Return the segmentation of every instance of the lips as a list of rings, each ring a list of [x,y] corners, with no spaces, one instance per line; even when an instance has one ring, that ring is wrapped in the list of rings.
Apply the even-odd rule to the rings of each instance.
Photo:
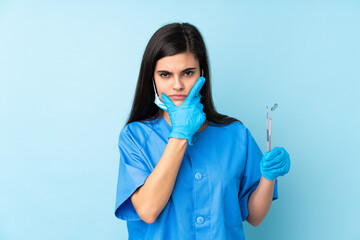
[[[184,95],[171,95],[170,97],[175,100],[183,100],[187,97]]]

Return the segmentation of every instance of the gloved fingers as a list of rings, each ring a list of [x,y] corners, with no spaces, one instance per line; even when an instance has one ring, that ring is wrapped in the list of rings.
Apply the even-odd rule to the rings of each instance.
[[[276,147],[274,148],[270,151],[265,153],[264,156],[266,159],[270,159],[275,157],[275,156],[280,154],[284,149],[281,147]]]
[[[286,165],[285,163],[284,170],[285,174],[289,172],[290,168],[290,159],[289,155],[285,150],[285,158],[284,156],[285,161]]]
[[[201,96],[196,96],[198,97],[194,97],[191,102],[190,101],[187,105],[183,105],[183,104],[179,107],[184,108],[185,108],[189,110],[199,112],[203,112],[202,109],[203,111],[203,106],[200,101]]]
[[[200,99],[198,103],[197,101],[194,105],[195,107],[199,109],[203,109],[204,108],[204,104],[203,106],[202,103],[201,104]]]
[[[206,115],[201,109],[201,113],[196,116],[196,121],[199,125],[199,128],[203,125],[206,120]]]
[[[283,158],[281,158],[279,162],[275,163],[271,163],[271,165],[265,165],[270,163],[269,162],[265,162],[263,168],[267,170],[272,170],[279,169],[285,166],[286,164],[286,160],[285,162]]]
[[[202,97],[200,93],[199,96],[195,96],[192,100],[187,103],[190,105],[192,105],[199,104],[201,100],[201,96]]]
[[[284,175],[282,170],[281,169],[277,169],[272,171],[271,170],[271,175],[275,177],[272,178],[277,178],[279,176],[283,176]]]
[[[282,169],[282,171],[283,175],[287,174],[289,172],[290,168],[290,164],[286,164]]]
[[[277,174],[281,174],[282,176],[287,173],[289,172],[290,168],[290,160],[289,155],[285,150],[284,154],[284,158],[283,156],[282,161],[270,167],[262,167],[262,170],[268,172],[274,173]]]
[[[188,116],[187,114],[187,118],[191,118],[194,123],[194,121],[198,123],[201,122],[201,126],[205,121],[206,119],[206,115],[203,111],[203,107],[204,108],[202,104],[201,103],[197,103],[199,104],[193,105],[190,107],[191,111],[191,114],[190,111]]]
[[[289,155],[285,149],[284,150],[283,154],[284,152],[282,159],[282,163],[284,164],[278,165],[282,168],[289,168],[290,162],[290,160]]]
[[[289,170],[286,166],[281,168],[273,171],[275,172],[278,176],[283,176],[288,173]]]
[[[203,124],[206,120],[206,114],[203,112],[201,115],[201,120]]]
[[[267,167],[268,168],[273,166],[281,162],[282,162],[282,160],[284,156],[284,152],[282,152],[278,155],[277,155],[273,158],[266,158],[268,157],[264,155],[262,161],[263,167]]]
[[[197,104],[199,105],[197,106],[200,111],[203,112],[204,106],[200,103],[201,104]]]
[[[190,91],[190,92],[187,97],[183,103],[188,103],[199,93],[205,82],[205,78],[204,77],[200,77],[194,85]]]
[[[283,167],[271,169],[263,168],[261,166],[261,174],[266,178],[270,180],[273,180],[280,176],[283,176],[289,172],[290,168],[290,162],[289,158],[285,158],[286,160],[284,161],[285,165]]]
[[[161,96],[164,102],[164,103],[168,109],[172,107],[176,106],[172,101],[166,94],[162,93],[162,94]]]

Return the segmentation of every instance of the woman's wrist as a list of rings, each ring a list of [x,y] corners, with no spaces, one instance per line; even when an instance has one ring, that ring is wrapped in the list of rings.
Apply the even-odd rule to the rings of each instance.
[[[169,137],[169,139],[168,143],[174,143],[178,145],[180,145],[187,146],[188,144],[188,140],[186,139],[181,138]]]

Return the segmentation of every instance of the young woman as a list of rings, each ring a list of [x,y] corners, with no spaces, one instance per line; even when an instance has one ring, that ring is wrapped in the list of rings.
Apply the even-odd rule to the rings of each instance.
[[[263,155],[251,133],[239,120],[218,113],[215,109],[212,98],[207,52],[202,36],[195,26],[187,23],[173,23],[162,27],[154,33],[145,50],[142,61],[134,100],[129,118],[119,137],[120,160],[116,200],[115,214],[119,219],[126,220],[130,239],[159,239],[163,240],[180,239],[245,239],[242,222],[246,220],[254,226],[259,225],[265,217],[273,200],[278,198],[276,177],[285,175],[289,171],[290,165],[289,155],[284,148],[277,147]]]

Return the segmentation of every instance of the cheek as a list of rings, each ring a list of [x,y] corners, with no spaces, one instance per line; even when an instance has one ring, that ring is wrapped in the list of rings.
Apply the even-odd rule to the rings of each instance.
[[[162,93],[167,94],[168,91],[166,86],[162,85],[158,87],[158,92],[161,97],[161,95]]]
[[[170,86],[166,86],[166,84],[164,84],[160,85],[157,89],[160,99],[161,97],[162,99],[161,95],[164,94],[168,96],[170,93],[171,95],[171,88]]]
[[[159,96],[161,96],[162,93],[166,93],[167,86],[163,83],[159,81],[157,81],[156,84],[156,89]]]
[[[197,78],[191,79],[191,81],[189,81],[187,87],[186,85],[186,89],[188,89],[188,94],[189,94],[192,88],[195,84],[197,81],[199,77]]]

